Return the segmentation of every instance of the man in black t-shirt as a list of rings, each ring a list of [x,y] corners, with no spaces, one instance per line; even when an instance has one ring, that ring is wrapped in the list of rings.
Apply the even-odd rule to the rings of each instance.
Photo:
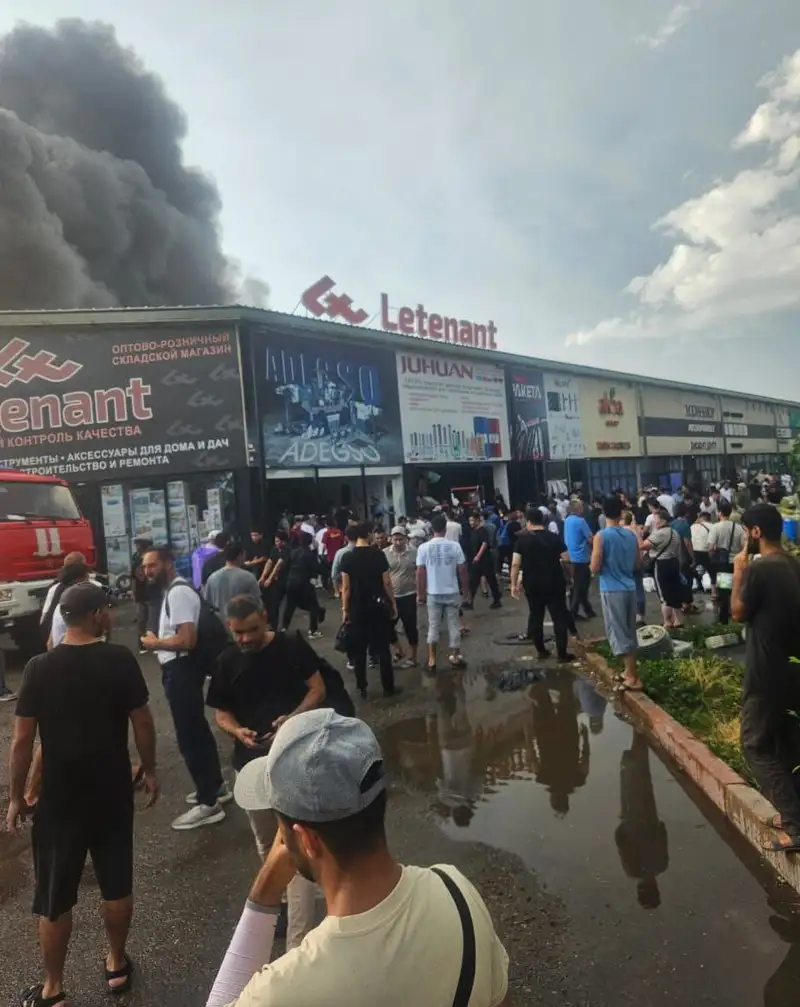
[[[11,779],[7,827],[14,831],[26,814],[23,796],[38,729],[42,748],[42,781],[32,833],[32,844],[36,887],[33,910],[39,917],[39,936],[45,959],[45,981],[24,991],[21,1003],[27,1007],[55,1007],[64,1001],[63,973],[71,929],[71,918],[87,856],[90,852],[104,905],[103,915],[109,947],[105,963],[108,992],[119,993],[130,987],[132,968],[125,951],[133,906],[133,788],[128,745],[128,726],[131,722],[151,805],[160,792],[155,775],[155,731],[148,705],[148,691],[137,661],[127,648],[103,641],[110,628],[109,598],[99,586],[86,582],[66,589],[59,603],[67,627],[63,643],[44,654],[33,658],[26,666],[17,706],[10,762]]]
[[[356,537],[355,547],[342,558],[341,567],[342,588],[341,593],[343,622],[348,624],[350,640],[349,651],[355,670],[356,684],[363,699],[367,697],[366,659],[368,649],[378,660],[384,697],[390,697],[401,691],[395,687],[390,646],[393,624],[398,617],[387,557],[382,551],[369,542],[369,527],[365,524],[357,524],[352,532]]]
[[[228,626],[236,643],[219,657],[207,695],[207,705],[214,708],[217,726],[234,739],[233,766],[237,773],[250,761],[265,755],[278,728],[292,716],[322,705],[326,695],[318,658],[311,646],[298,635],[274,632],[269,626],[264,612],[250,596],[239,596],[231,600],[227,609]],[[314,924],[315,887],[298,874],[287,890],[288,907],[287,950],[298,945]],[[276,832],[276,824],[271,812],[251,812],[250,820],[259,854],[263,860],[271,846]]]
[[[262,591],[262,595],[267,612],[269,624],[276,630],[280,624],[280,608],[286,594],[286,587],[288,576],[290,550],[289,546],[288,533],[283,530],[278,530],[275,535],[273,548],[270,552],[259,581]]]
[[[249,540],[245,545],[245,556],[244,567],[255,576],[258,581],[261,577],[267,561],[269,549],[262,532],[259,528],[251,528]]]
[[[474,513],[469,516],[470,534],[470,550],[471,560],[469,570],[470,595],[474,600],[481,581],[485,577],[493,598],[490,608],[495,609],[502,607],[501,594],[497,580],[495,564],[492,552],[491,539],[483,518],[480,514]],[[471,607],[470,603],[463,607]]]
[[[761,503],[750,508],[742,515],[742,524],[747,532],[744,549],[735,556],[731,608],[734,619],[747,624],[746,652],[741,715],[742,748],[759,787],[780,813],[772,825],[781,830],[764,844],[767,850],[800,852],[800,786],[796,769],[800,762],[800,667],[790,659],[800,657],[800,563],[781,548],[782,516],[771,504]]]
[[[541,659],[550,655],[544,644],[543,626],[545,610],[549,611],[553,623],[558,659],[564,663],[573,659],[567,651],[568,616],[566,606],[566,584],[562,563],[568,556],[567,548],[562,538],[544,528],[544,518],[539,508],[531,507],[526,512],[526,530],[518,534],[515,541],[511,573],[512,596],[517,600],[520,596],[520,572],[529,610],[529,616],[526,634],[520,638],[532,640]]]

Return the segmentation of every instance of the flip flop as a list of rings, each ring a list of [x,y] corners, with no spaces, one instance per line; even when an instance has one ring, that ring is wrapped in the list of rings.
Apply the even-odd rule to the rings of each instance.
[[[782,844],[778,838],[767,839],[762,845],[762,851],[770,853],[800,853],[800,836],[785,833],[790,840],[790,844]]]
[[[109,971],[104,965],[104,976],[109,994],[116,996],[127,992],[131,989],[134,967],[130,958],[126,954],[125,959],[125,966],[121,969],[113,971]],[[113,987],[109,985],[110,981],[116,979],[123,979],[123,982]]]
[[[63,991],[55,996],[47,997],[42,997],[43,984],[39,983],[31,986],[22,991],[20,998],[21,1007],[57,1007],[57,1005],[66,1005],[66,996]]]

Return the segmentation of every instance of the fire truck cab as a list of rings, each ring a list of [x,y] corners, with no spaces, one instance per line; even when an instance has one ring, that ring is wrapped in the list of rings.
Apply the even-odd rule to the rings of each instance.
[[[95,565],[96,555],[91,526],[81,513],[69,485],[58,477],[30,474],[11,469],[0,469],[0,631],[7,631],[19,648],[26,648],[38,642],[41,611],[44,599],[68,553],[81,552],[90,567]]]

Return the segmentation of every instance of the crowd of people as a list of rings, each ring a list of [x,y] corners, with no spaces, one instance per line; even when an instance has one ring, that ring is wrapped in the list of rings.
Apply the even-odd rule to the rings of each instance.
[[[529,620],[517,639],[548,659],[543,618],[551,614],[557,661],[571,662],[568,640],[594,614],[591,585],[595,576],[609,645],[622,664],[618,689],[638,691],[637,636],[648,578],[659,597],[664,625],[671,630],[695,612],[693,589],[707,584],[723,622],[732,617],[749,625],[741,731],[744,751],[759,782],[780,813],[771,849],[800,851],[800,795],[792,769],[800,761],[799,724],[786,714],[800,707],[791,658],[800,655],[800,566],[781,546],[782,521],[775,497],[791,489],[771,480],[755,494],[747,485],[643,491],[634,501],[621,491],[599,500],[561,495],[526,507],[441,505],[385,528],[349,515],[286,520],[269,543],[257,528],[244,544],[216,531],[192,557],[191,576],[180,576],[171,550],[138,540],[133,572],[140,651],[156,655],[180,753],[195,787],[171,827],[180,832],[220,823],[233,796],[247,813],[262,864],[208,1002],[211,1006],[285,1004],[408,1003],[420,968],[435,984],[427,1003],[506,1004],[507,958],[479,894],[454,868],[404,868],[391,858],[385,835],[386,781],[380,747],[368,726],[358,719],[340,673],[313,648],[329,606],[340,604],[336,640],[362,698],[368,698],[368,666],[378,667],[383,698],[396,697],[395,668],[419,663],[419,612],[427,613],[425,673],[437,674],[442,625],[447,629],[447,668],[464,669],[465,614],[483,594],[489,610],[500,608],[506,576],[514,600],[526,596]],[[137,789],[148,807],[159,798],[155,734],[145,677],[134,655],[109,639],[114,599],[93,579],[83,556],[69,555],[43,611],[44,652],[28,662],[19,692],[10,760],[8,828],[16,829],[33,808],[34,897],[45,976],[22,994],[25,1007],[60,1007],[65,1002],[64,973],[74,908],[87,853],[95,865],[108,944],[104,978],[111,993],[129,990],[135,968],[126,950],[133,905],[133,808]],[[220,731],[232,739],[233,790],[225,781],[217,743],[206,716],[209,706]],[[284,895],[288,952],[267,971]],[[329,916],[314,930],[316,898],[321,889]],[[308,632],[290,632],[297,609],[308,613]],[[129,726],[139,757],[132,767],[128,750]]]

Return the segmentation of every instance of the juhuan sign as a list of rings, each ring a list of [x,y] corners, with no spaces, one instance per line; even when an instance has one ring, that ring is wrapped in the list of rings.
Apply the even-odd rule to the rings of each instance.
[[[85,333],[26,330],[0,341],[0,465],[43,473],[91,479],[150,474],[155,471],[183,472],[237,467],[246,463],[237,345],[229,332],[163,332]]]
[[[481,323],[427,311],[423,303],[419,303],[414,307],[404,305],[397,308],[390,307],[388,293],[381,293],[380,319],[382,330],[432,340],[493,350],[498,348],[496,342],[497,328],[492,320]],[[354,308],[353,301],[349,295],[334,293],[335,281],[326,275],[307,289],[301,296],[301,302],[308,311],[317,318],[326,316],[332,320],[340,320],[349,325],[360,325],[369,319],[369,313],[362,308]]]

